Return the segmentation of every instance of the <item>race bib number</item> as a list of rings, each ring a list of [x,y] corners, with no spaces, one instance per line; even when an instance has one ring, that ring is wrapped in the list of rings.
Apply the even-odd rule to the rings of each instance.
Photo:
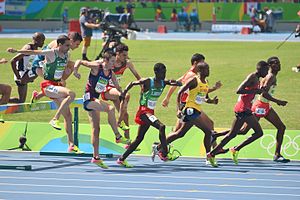
[[[96,85],[95,89],[97,93],[101,93],[105,91],[106,90],[107,82],[105,80],[101,79],[100,78]]]
[[[51,85],[47,87],[46,86],[45,90],[52,93],[58,94],[58,88],[55,86]]]
[[[148,99],[147,106],[147,107],[153,110],[154,110],[154,109],[156,106],[157,101],[149,100]]]
[[[265,115],[266,113],[266,109],[262,108],[256,108],[255,111],[256,114],[261,115]]]
[[[61,70],[57,69],[56,71],[55,69],[54,78],[56,80],[60,80],[62,78],[64,70]]]
[[[148,117],[151,122],[153,123],[158,120],[154,115],[152,115]]]
[[[28,77],[31,78],[36,76],[31,69],[30,71],[29,69],[28,73]]]
[[[188,116],[189,115],[193,115],[194,113],[194,109],[192,108],[187,108],[186,112]]]
[[[88,92],[84,94],[83,97],[83,102],[90,100],[90,93]]]
[[[198,93],[198,96],[197,94],[195,102],[198,104],[203,104],[205,101],[205,95],[200,93]]]

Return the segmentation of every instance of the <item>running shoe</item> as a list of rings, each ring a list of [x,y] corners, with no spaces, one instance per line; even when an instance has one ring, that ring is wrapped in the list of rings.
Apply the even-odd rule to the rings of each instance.
[[[120,136],[119,138],[116,138],[116,143],[126,144],[130,144],[131,140],[129,139],[123,138],[125,137]]]
[[[99,158],[94,158],[94,156],[91,160],[91,163],[95,164],[100,167],[104,169],[108,169],[108,166],[104,164],[103,160],[102,160]]]
[[[230,151],[232,155],[232,158],[235,164],[238,165],[238,155],[239,151],[235,150],[233,146],[231,149],[230,147]]]
[[[126,131],[130,129],[130,127],[126,125],[124,121],[120,121],[122,122],[119,124],[119,127],[124,131]]]
[[[160,143],[155,142],[154,144],[153,142],[152,148],[152,152],[151,156],[152,162],[154,162],[156,154],[157,156],[159,151],[158,148],[158,144]]]
[[[207,155],[206,161],[207,159],[206,164],[208,163],[213,167],[218,167],[218,164],[214,156],[212,156],[209,152]]]
[[[164,157],[161,151],[159,151],[158,154],[157,154],[160,159],[165,162],[168,161],[173,161],[177,159],[177,157],[175,157],[170,153],[169,153],[165,156]]]
[[[285,163],[291,162],[290,161],[290,159],[287,159],[285,158],[281,155],[275,155],[273,159],[274,162]]]
[[[58,130],[61,130],[62,129],[60,125],[59,124],[59,120],[55,119],[52,119],[49,123],[52,127]]]
[[[296,72],[300,72],[300,67],[294,67],[293,66],[292,71]]]
[[[133,166],[134,165],[130,165],[126,160],[121,161],[123,160],[120,160],[120,158],[117,159],[117,164],[119,164],[119,165],[124,167],[127,168],[132,168]]]
[[[81,154],[85,152],[81,151],[80,150],[78,147],[79,146],[74,145],[70,145],[68,148],[68,152],[71,153]]]
[[[35,103],[37,102],[36,96],[37,98],[38,93],[35,89],[32,93],[32,96],[30,101],[32,105],[32,103]]]

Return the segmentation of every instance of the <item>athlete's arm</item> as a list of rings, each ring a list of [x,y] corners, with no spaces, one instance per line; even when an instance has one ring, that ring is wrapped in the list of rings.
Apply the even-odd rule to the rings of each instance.
[[[113,83],[117,90],[121,93],[122,91],[121,87],[120,87],[114,72],[112,72],[112,76],[111,79]]]
[[[272,85],[274,84],[275,80],[275,76],[271,75],[269,76],[268,74],[265,79],[262,86],[263,87],[265,88],[264,92],[262,94],[263,97],[270,101],[272,101],[281,106],[285,106],[288,102],[286,101],[280,100],[273,97],[269,94],[269,91]]]
[[[238,94],[261,94],[263,90],[262,89],[258,89],[246,90],[246,87],[250,87],[253,86],[253,82],[255,82],[257,78],[255,74],[256,73],[250,73],[252,74],[248,75],[246,79],[241,83],[236,92]]]
[[[176,90],[177,86],[171,86],[168,91],[166,97],[163,99],[162,104],[163,107],[167,107],[169,103],[169,101],[171,97],[175,90]],[[178,79],[176,80],[179,81],[181,82],[182,81],[184,76],[182,76]]]
[[[120,99],[122,100],[124,99],[127,93],[133,86],[140,85],[145,85],[146,81],[150,79],[149,78],[145,79],[144,78],[137,81],[130,82],[126,87],[122,93],[121,92]]]
[[[210,93],[222,87],[222,85],[221,81],[218,81],[214,84],[216,85],[212,88],[209,88],[208,93]]]
[[[191,89],[190,90],[195,88],[197,85],[197,80],[195,76],[194,78],[189,80],[186,84],[181,87],[178,93],[177,98],[177,107],[178,111],[180,107],[180,102],[181,96],[187,89]]]
[[[135,76],[138,81],[139,79],[140,81],[141,77],[136,70],[132,62],[130,61],[128,61],[127,65],[130,70],[134,76]]]
[[[182,86],[182,82],[175,80],[164,80],[164,82],[166,85],[177,86]]]
[[[7,52],[12,53],[19,53],[27,55],[43,55],[47,56],[45,55],[49,54],[49,50],[24,50],[20,49],[22,50],[17,50],[13,48],[9,48],[8,47]]]

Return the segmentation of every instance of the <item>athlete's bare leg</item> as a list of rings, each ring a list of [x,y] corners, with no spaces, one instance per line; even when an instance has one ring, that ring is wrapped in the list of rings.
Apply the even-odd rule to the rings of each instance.
[[[9,101],[11,93],[12,88],[11,87],[11,86],[4,84],[0,84],[0,93],[1,97],[0,100],[0,105],[5,104],[7,104]]]
[[[281,148],[285,131],[286,127],[276,112],[273,108],[271,108],[268,114],[265,118],[267,120],[277,128],[277,132],[276,141],[277,141],[276,145],[275,156],[281,156]]]

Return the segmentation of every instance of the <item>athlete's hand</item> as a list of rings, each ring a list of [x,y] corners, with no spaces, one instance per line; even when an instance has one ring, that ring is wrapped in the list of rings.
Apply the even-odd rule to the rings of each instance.
[[[12,53],[16,53],[17,51],[17,50],[13,48],[9,48],[8,47],[7,52]]]
[[[119,97],[120,102],[122,102],[125,98],[125,94],[122,92]]]
[[[162,102],[162,106],[164,107],[168,107],[169,101],[169,99],[165,98],[164,98]]]
[[[283,101],[279,100],[280,101],[276,102],[279,106],[287,106],[285,105],[289,102],[286,101]]]
[[[81,77],[81,75],[76,71],[74,71],[73,74],[77,79],[80,79]]]
[[[0,59],[0,64],[3,64],[8,62],[5,58],[1,58],[3,59]]]
[[[177,113],[177,118],[181,119],[183,115],[182,111],[178,110]]]
[[[214,88],[217,89],[221,88],[222,86],[222,85],[221,81],[217,81],[215,84]]]
[[[218,100],[219,100],[217,96],[215,96],[212,100],[213,105],[214,104],[218,104]]]

